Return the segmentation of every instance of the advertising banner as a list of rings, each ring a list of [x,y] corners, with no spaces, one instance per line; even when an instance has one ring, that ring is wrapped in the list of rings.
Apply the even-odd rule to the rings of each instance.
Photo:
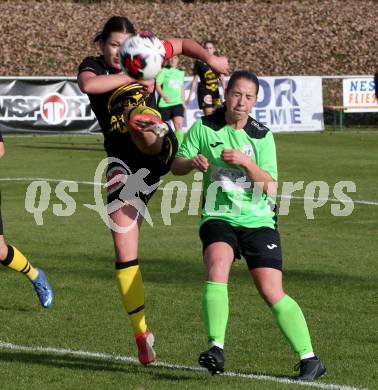
[[[260,87],[256,107],[251,111],[251,116],[274,132],[297,131],[315,131],[324,130],[322,83],[321,77],[284,76],[282,77],[263,77],[259,78]],[[198,97],[194,96],[186,112],[186,126],[190,126],[193,121],[202,115],[202,111],[198,109],[197,98]],[[187,79],[185,89],[187,94],[190,87],[190,80]]]
[[[377,100],[375,94],[375,85],[373,77],[368,77],[364,78],[351,78],[343,79],[343,106],[345,107],[344,111],[349,113],[366,112],[378,112],[378,105]]]
[[[18,79],[0,78],[0,132],[31,132],[36,133],[59,132],[77,132],[86,133],[100,130],[97,120],[90,108],[89,101],[86,95],[81,93],[75,79],[50,80],[41,78],[35,79]],[[257,103],[251,114],[254,118],[275,132],[286,131],[316,131],[324,129],[322,95],[322,82],[320,77],[313,77],[291,76],[289,77],[263,77],[259,79],[260,87]],[[184,130],[188,130],[195,120],[202,115],[202,111],[198,107],[196,94],[194,94],[185,114]],[[189,93],[191,77],[185,77],[185,94]]]
[[[79,132],[87,132],[100,129],[99,128],[96,118],[91,110],[87,96],[82,94],[77,84],[76,80],[22,80],[18,79],[12,80],[0,78],[0,132],[27,132],[38,133],[68,131]]]

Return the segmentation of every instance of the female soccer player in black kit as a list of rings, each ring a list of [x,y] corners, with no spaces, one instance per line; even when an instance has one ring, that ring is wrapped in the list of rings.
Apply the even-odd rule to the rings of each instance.
[[[0,208],[0,264],[16,271],[23,273],[30,280],[39,299],[41,306],[48,309],[53,303],[54,294],[52,289],[48,282],[43,270],[39,268],[34,268],[25,256],[15,247],[6,243],[3,234],[3,226],[1,212]],[[0,160],[3,156],[5,151],[3,139],[0,132]],[[1,196],[0,198],[0,207],[1,205]]]
[[[220,80],[224,92],[225,90],[225,81],[222,74],[218,77],[207,64],[200,60],[196,60],[194,66],[193,73],[193,77],[189,94],[186,100],[186,107],[190,104],[191,97],[196,87],[197,78],[198,76],[200,80],[198,84],[197,91],[198,107],[203,110],[204,115],[209,115],[213,113],[215,109],[221,106],[221,100],[218,81]],[[211,56],[215,53],[215,47],[213,42],[209,40],[204,42],[204,47]]]
[[[134,79],[122,72],[118,56],[118,49],[125,40],[135,34],[134,26],[126,17],[114,16],[106,22],[101,32],[96,36],[95,41],[99,43],[102,55],[97,57],[86,57],[79,66],[78,81],[81,91],[88,95],[92,109],[97,117],[104,136],[104,144],[108,157],[113,161],[109,164],[107,173],[108,185],[108,210],[109,217],[115,228],[111,229],[116,255],[116,277],[122,300],[134,330],[140,363],[147,365],[156,360],[156,354],[153,348],[154,337],[146,325],[144,309],[144,288],[138,261],[138,244],[143,212],[136,206],[145,205],[158,185],[160,177],[168,172],[177,148],[177,141],[172,130],[160,120],[160,115],[156,109],[154,80],[142,81]],[[174,54],[184,54],[207,63],[217,73],[228,73],[228,60],[224,57],[218,57],[210,54],[192,39],[170,39],[163,41],[166,52],[165,60],[169,60]],[[140,174],[150,193],[133,187],[129,182]],[[118,207],[113,207],[115,201],[119,201]]]

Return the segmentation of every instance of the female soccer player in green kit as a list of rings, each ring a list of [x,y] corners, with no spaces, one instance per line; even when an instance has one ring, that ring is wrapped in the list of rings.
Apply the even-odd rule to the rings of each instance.
[[[156,79],[156,89],[160,96],[158,105],[163,121],[167,122],[172,120],[175,130],[175,134],[179,144],[181,144],[184,138],[183,126],[184,122],[184,114],[185,110],[184,105],[184,85],[185,71],[178,69],[179,57],[175,54],[169,61],[167,65],[161,70]]]
[[[230,269],[234,260],[242,255],[246,260],[251,275],[260,294],[270,308],[279,327],[293,349],[299,355],[299,380],[314,380],[325,374],[326,368],[314,354],[306,321],[300,308],[296,301],[284,292],[282,284],[282,259],[280,239],[277,225],[274,199],[277,179],[277,167],[275,145],[272,133],[269,129],[249,116],[251,109],[256,105],[259,83],[255,74],[247,71],[237,71],[232,74],[227,87],[225,97],[225,106],[217,110],[214,114],[198,119],[190,129],[187,137],[181,146],[171,167],[172,174],[183,175],[196,168],[204,173],[204,186],[200,233],[203,246],[203,255],[207,278],[204,284],[202,304],[204,321],[210,348],[199,355],[199,363],[213,373],[221,373],[224,369],[224,346],[226,329],[228,318],[228,282]]]

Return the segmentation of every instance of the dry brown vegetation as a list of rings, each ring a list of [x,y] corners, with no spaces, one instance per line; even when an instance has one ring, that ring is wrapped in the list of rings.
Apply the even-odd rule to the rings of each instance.
[[[0,75],[57,75],[74,76],[81,59],[87,55],[98,53],[97,47],[92,43],[95,33],[100,30],[104,22],[112,15],[126,15],[132,20],[138,30],[149,30],[162,37],[192,37],[199,41],[209,38],[216,41],[219,52],[228,56],[233,69],[242,68],[253,70],[259,75],[318,75],[373,74],[378,67],[377,61],[378,47],[377,32],[378,9],[376,0],[289,0],[189,1],[149,1],[145,0],[101,1],[16,1],[0,1],[2,41],[0,59]],[[184,58],[182,64],[189,74],[193,61]]]

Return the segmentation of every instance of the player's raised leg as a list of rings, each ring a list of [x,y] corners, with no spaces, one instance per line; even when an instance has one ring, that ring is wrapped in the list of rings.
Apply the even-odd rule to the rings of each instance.
[[[155,109],[145,106],[136,106],[125,110],[124,115],[128,123],[131,137],[135,145],[145,154],[157,154],[162,150],[163,139],[164,135],[168,133],[169,129],[168,125],[162,121],[160,113]]]

